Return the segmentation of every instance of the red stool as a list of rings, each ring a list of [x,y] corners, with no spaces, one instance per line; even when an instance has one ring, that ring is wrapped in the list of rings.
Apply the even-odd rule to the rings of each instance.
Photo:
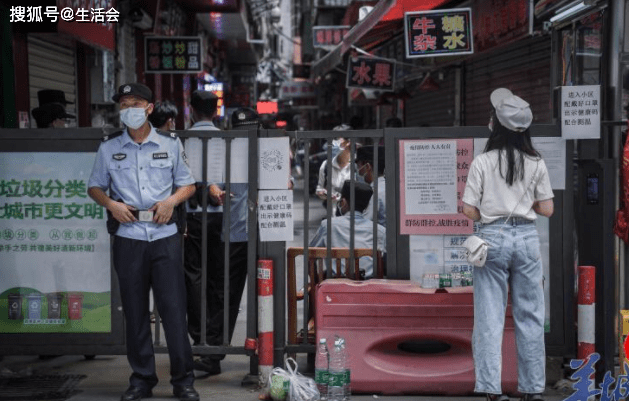
[[[317,339],[325,337],[331,345],[335,335],[345,338],[350,355],[351,377],[351,388],[354,393],[466,395],[473,393],[475,380],[471,346],[473,323],[473,293],[471,287],[455,288],[438,292],[433,289],[422,289],[419,284],[404,280],[374,279],[362,282],[339,279],[324,280],[316,290],[316,327]],[[502,390],[506,393],[517,393],[517,360],[515,342],[513,318],[510,305],[507,309],[503,342]]]

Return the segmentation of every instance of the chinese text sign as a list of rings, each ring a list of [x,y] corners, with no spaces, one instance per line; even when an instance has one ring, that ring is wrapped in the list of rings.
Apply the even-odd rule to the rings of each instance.
[[[293,229],[293,194],[291,190],[260,190],[258,193],[258,221],[260,237],[260,241],[264,242],[271,241],[292,241],[294,232]]]
[[[202,51],[203,47],[200,37],[145,37],[145,73],[194,73],[203,72]]]
[[[9,333],[57,332],[66,333],[93,332],[109,332],[111,328],[111,289],[110,238],[106,230],[104,208],[87,196],[87,182],[95,157],[95,153],[0,153],[0,332]],[[58,167],[63,159],[63,169]]]
[[[473,222],[462,214],[462,196],[473,155],[473,139],[436,140],[400,140],[400,234],[469,234],[473,232]]]
[[[315,48],[329,48],[338,45],[342,41],[344,37],[350,30],[350,26],[314,26],[313,29],[313,44]]]
[[[406,12],[404,19],[406,54],[406,58],[429,57],[469,54],[473,54],[473,42],[471,20],[471,8],[463,9],[439,10],[420,12]]]
[[[367,89],[376,89],[384,91],[392,91],[394,87],[395,67],[395,62],[378,58],[359,57],[355,58],[350,58],[348,65],[347,82],[347,88],[351,87]]]
[[[561,100],[561,123],[562,137],[565,139],[600,139],[600,85],[585,85],[583,86],[563,86]]]
[[[513,41],[531,35],[533,29],[532,6],[532,1],[528,0],[475,0],[472,4],[474,11],[473,19],[474,33],[474,44],[477,52],[484,51]]]

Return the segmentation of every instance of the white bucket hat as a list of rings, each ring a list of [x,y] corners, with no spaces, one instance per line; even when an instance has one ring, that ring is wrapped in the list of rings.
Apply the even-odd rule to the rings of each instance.
[[[532,122],[533,118],[532,112],[528,103],[505,88],[498,88],[491,93],[490,100],[496,111],[496,115],[500,123],[505,127],[510,130],[518,132],[522,132],[529,128]]]

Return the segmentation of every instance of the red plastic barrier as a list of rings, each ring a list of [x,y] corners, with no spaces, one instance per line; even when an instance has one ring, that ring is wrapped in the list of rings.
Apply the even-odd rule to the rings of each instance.
[[[345,338],[350,355],[352,393],[467,395],[473,393],[475,379],[471,343],[473,324],[473,295],[471,287],[450,289],[448,293],[422,288],[416,283],[404,280],[385,280],[375,279],[361,282],[342,279],[324,280],[318,287],[316,294],[316,324],[317,342],[322,336],[330,341],[337,335]],[[510,305],[507,309],[503,345],[502,391],[508,393],[517,393],[517,361],[513,320]],[[444,352],[429,353],[440,350]]]

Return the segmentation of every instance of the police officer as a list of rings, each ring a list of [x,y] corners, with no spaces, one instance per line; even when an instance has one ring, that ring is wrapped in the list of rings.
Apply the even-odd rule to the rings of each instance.
[[[194,180],[187,165],[182,144],[175,134],[158,132],[146,119],[153,110],[152,91],[140,83],[130,83],[121,86],[112,99],[120,104],[120,117],[127,129],[105,137],[98,151],[88,186],[88,194],[99,204],[105,207],[113,223],[120,223],[118,228],[107,225],[111,233],[115,234],[113,244],[113,263],[118,276],[126,324],[127,357],[133,371],[129,387],[121,397],[121,401],[133,401],[152,396],[152,389],[158,382],[151,336],[149,309],[149,288],[153,288],[158,309],[162,318],[169,351],[171,380],[174,395],[181,400],[200,400],[193,386],[194,379],[192,353],[186,330],[186,296],[182,263],[181,236],[177,234],[177,225],[171,222],[175,206],[187,200],[194,191]]]
[[[188,331],[196,346],[201,343],[201,321],[206,322],[206,344],[211,345],[223,345],[221,340],[216,341],[211,337],[212,327],[209,322],[211,317],[218,312],[218,302],[213,301],[215,297],[214,284],[211,273],[215,269],[223,269],[222,261],[224,257],[221,247],[222,209],[210,203],[209,192],[207,198],[207,260],[208,267],[206,301],[206,319],[201,319],[202,287],[202,271],[201,256],[203,244],[202,239],[202,206],[203,200],[202,187],[202,141],[197,136],[186,139],[185,146],[186,152],[190,157],[190,165],[197,189],[194,196],[187,201],[187,234],[184,241],[184,267],[188,300],[187,308],[188,312]],[[192,93],[191,100],[193,124],[189,131],[215,131],[220,130],[212,122],[217,110],[218,98],[213,92],[197,90]],[[224,356],[211,355],[197,359],[194,363],[195,369],[203,371],[209,375],[215,375],[220,373],[220,361]],[[221,145],[224,149],[224,140],[220,138],[211,138],[207,144],[208,150]]]

